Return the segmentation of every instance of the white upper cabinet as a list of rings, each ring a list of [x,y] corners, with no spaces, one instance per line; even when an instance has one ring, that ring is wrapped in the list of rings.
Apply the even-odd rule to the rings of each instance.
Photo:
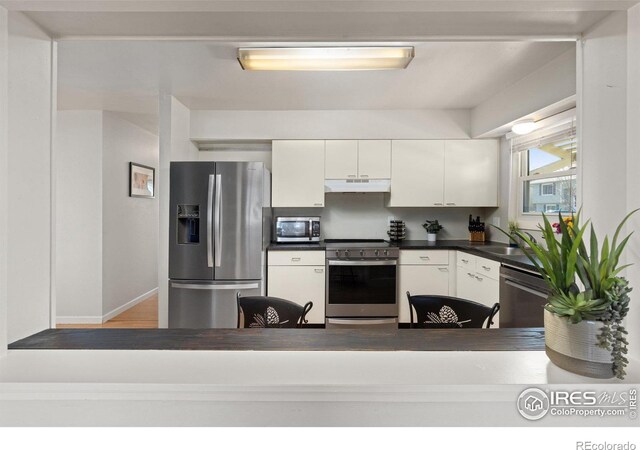
[[[498,206],[498,141],[494,140],[445,140],[444,165],[445,174],[444,181],[444,206]]]
[[[325,179],[356,179],[358,176],[358,140],[327,140],[325,143]]]
[[[391,175],[391,140],[327,140],[325,146],[325,179],[389,179]]]
[[[360,140],[358,143],[358,177],[364,179],[387,179],[391,178],[391,140]]]
[[[325,149],[325,140],[288,140],[286,141],[273,141],[272,146],[272,207],[324,207]]]
[[[388,205],[394,207],[424,207],[443,206],[444,191],[444,167],[445,141],[441,140],[392,140],[391,189]]]

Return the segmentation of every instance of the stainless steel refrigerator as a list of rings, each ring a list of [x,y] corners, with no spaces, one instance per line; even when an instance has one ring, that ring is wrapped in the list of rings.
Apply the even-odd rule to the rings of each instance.
[[[169,328],[234,328],[237,324],[236,294],[247,295],[262,295],[265,275],[264,252],[270,237],[269,189],[271,177],[261,162],[172,162],[170,169],[169,306]]]

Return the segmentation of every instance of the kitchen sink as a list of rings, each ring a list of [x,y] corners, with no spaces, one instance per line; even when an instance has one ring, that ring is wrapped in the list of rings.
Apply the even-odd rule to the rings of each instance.
[[[518,247],[483,247],[482,250],[491,253],[500,255],[513,256],[524,256],[524,252]]]

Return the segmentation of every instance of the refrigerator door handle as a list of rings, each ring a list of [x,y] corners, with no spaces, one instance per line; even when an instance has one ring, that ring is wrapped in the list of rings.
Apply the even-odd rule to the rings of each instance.
[[[215,266],[220,268],[221,264],[221,256],[222,252],[221,243],[221,236],[222,208],[221,201],[222,203],[221,186],[221,174],[216,174],[216,190],[215,213],[215,244],[214,242],[215,250]]]
[[[234,290],[255,289],[259,288],[259,283],[232,284],[202,284],[188,283],[172,282],[171,285],[172,288],[186,289],[209,290]]]
[[[208,189],[207,212],[207,261],[208,267],[213,267],[214,262],[213,259],[212,236],[213,218],[213,197],[214,179],[214,175],[209,175]]]

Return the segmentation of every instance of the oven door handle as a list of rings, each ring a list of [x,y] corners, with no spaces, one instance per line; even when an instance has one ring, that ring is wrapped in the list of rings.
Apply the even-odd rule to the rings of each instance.
[[[327,318],[327,322],[330,324],[343,325],[374,325],[393,324],[397,323],[397,318],[372,319],[365,318],[361,319],[347,319]]]
[[[397,265],[397,260],[369,260],[371,261],[363,260],[328,260],[328,265],[343,266],[386,266]]]

